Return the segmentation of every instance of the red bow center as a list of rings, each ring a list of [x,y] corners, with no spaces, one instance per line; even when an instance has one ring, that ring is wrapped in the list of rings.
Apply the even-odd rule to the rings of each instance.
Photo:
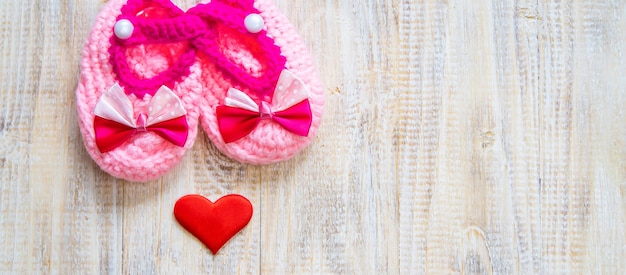
[[[271,119],[273,116],[273,112],[272,112],[270,103],[266,102],[267,101],[263,101],[261,102],[260,111],[260,117],[263,119]]]
[[[147,131],[146,126],[147,120],[147,116],[143,113],[142,113],[137,117],[136,124],[137,125],[136,130],[138,132],[145,132]]]

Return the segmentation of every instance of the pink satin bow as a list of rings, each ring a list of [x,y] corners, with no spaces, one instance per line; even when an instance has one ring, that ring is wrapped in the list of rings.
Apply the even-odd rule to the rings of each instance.
[[[282,70],[274,91],[272,103],[262,101],[260,106],[251,98],[243,92],[234,88],[230,88],[228,92],[223,105],[216,107],[216,113],[219,130],[225,143],[229,143],[240,139],[251,133],[257,126],[262,119],[270,119],[281,126],[288,131],[300,136],[308,136],[312,121],[312,114],[309,99],[309,93],[304,83],[287,70]]]
[[[165,139],[178,146],[184,146],[188,135],[188,125],[186,119],[186,110],[184,109],[180,100],[169,88],[163,86],[155,93],[150,102],[148,108],[148,114],[141,113],[135,118],[133,111],[133,107],[130,101],[119,85],[115,84],[105,93],[100,98],[95,107],[94,112],[95,115],[94,124],[96,143],[101,153],[110,151],[120,146],[134,135],[140,132],[153,132]]]

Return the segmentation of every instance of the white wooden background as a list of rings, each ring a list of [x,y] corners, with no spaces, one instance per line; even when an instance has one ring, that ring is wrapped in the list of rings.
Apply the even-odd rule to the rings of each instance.
[[[103,0],[0,0],[0,273],[31,274],[47,273],[60,274],[257,274],[423,274],[473,273],[484,274],[623,274],[626,265],[626,1],[620,0],[339,0],[275,1],[304,37],[328,91],[324,121],[316,142],[295,159],[275,165],[257,167],[239,164],[221,155],[206,137],[200,137],[181,165],[160,180],[144,184],[123,182],[103,173],[85,152],[78,129],[74,93],[78,78],[81,48]],[[255,210],[251,223],[215,256],[178,225],[171,214],[175,200],[188,193],[198,193],[214,199],[229,193],[239,193],[251,199]],[[195,0],[174,0],[179,6],[190,7]]]

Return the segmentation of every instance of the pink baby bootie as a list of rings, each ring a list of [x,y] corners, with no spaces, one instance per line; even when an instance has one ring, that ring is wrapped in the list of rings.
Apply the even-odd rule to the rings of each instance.
[[[284,15],[279,12],[270,0],[214,0],[208,4],[201,4],[187,12],[202,15],[210,24],[209,33],[205,37],[204,48],[199,49],[201,58],[202,74],[201,80],[206,88],[202,104],[200,104],[201,124],[211,141],[226,155],[240,162],[255,164],[266,164],[289,159],[308,145],[313,140],[321,121],[324,101],[324,92],[311,57],[300,37]]]
[[[80,81],[76,93],[80,129],[86,149],[97,164],[105,171],[116,177],[132,181],[147,181],[160,177],[177,164],[192,145],[196,137],[199,114],[197,104],[203,92],[199,79],[201,75],[194,49],[187,40],[196,31],[172,24],[161,23],[185,17],[185,13],[168,1],[112,0],[100,12],[83,50]]]

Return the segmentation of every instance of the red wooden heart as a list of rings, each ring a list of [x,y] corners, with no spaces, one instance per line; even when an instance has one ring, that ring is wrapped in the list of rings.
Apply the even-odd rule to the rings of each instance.
[[[223,245],[237,233],[247,225],[252,216],[253,210],[252,205],[248,199],[242,196],[231,194],[218,199],[215,203],[204,197],[199,195],[187,195],[179,199],[174,206],[174,216],[181,225],[209,248],[215,255]]]

